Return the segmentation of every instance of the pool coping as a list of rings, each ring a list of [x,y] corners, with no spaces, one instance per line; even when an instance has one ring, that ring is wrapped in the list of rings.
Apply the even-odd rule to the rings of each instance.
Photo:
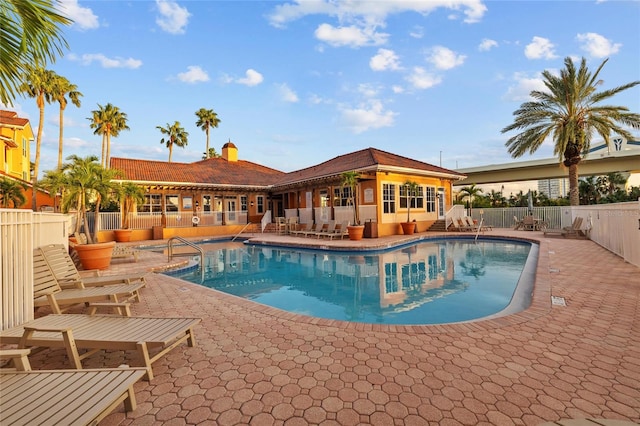
[[[482,239],[499,240],[514,240],[528,242],[538,246],[538,258],[530,305],[525,310],[515,313],[501,314],[504,310],[490,316],[474,320],[456,323],[416,325],[394,325],[352,322],[320,318],[289,312],[217,290],[173,277],[184,283],[213,291],[222,299],[232,301],[240,306],[262,314],[285,320],[312,325],[334,327],[342,330],[357,331],[400,332],[407,332],[427,334],[438,333],[471,333],[475,331],[496,329],[526,322],[547,314],[551,311],[551,284],[548,251],[544,240],[533,237],[520,237],[496,234],[489,236],[485,235]],[[267,236],[249,238],[250,244],[313,249],[317,250],[369,252],[390,249],[429,239],[469,239],[474,237],[459,235],[435,234],[399,240],[395,244],[387,242],[381,245],[353,246],[345,246],[338,249],[334,246],[322,246],[272,239]],[[204,242],[218,242],[223,239],[209,239]]]

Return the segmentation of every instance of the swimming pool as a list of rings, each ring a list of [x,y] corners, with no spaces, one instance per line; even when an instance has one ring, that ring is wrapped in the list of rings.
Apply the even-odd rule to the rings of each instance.
[[[179,278],[287,311],[309,316],[355,322],[404,325],[452,323],[517,312],[529,306],[538,246],[526,242],[507,240],[475,240],[462,238],[427,240],[427,241],[379,252],[332,252],[246,244],[238,242],[224,242],[200,245],[206,250],[203,272],[197,267],[170,274]]]

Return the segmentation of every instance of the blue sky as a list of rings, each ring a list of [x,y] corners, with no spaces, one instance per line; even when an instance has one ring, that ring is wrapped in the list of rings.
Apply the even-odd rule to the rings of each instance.
[[[195,113],[199,108],[215,109],[222,123],[211,132],[211,144],[218,152],[229,139],[239,147],[239,158],[285,171],[297,170],[358,149],[373,147],[452,169],[553,157],[551,143],[533,155],[512,160],[503,145],[508,137],[499,131],[512,122],[512,114],[534,89],[542,89],[540,72],[562,68],[564,57],[586,58],[592,71],[609,57],[601,75],[605,89],[640,79],[640,1],[478,1],[474,0],[388,1],[139,1],[99,1],[63,0],[64,13],[76,22],[63,30],[70,49],[50,68],[69,79],[83,95],[80,109],[70,104],[65,113],[65,155],[100,155],[101,137],[93,135],[88,118],[99,105],[111,103],[127,114],[130,130],[112,139],[111,156],[167,161],[168,151],[157,128],[178,120],[189,134],[187,148],[174,148],[173,162],[198,162],[205,150],[205,133],[195,125]],[[40,171],[56,167],[58,138],[58,104],[46,106]],[[614,97],[612,103],[640,112],[640,86]],[[13,108],[30,119],[36,132],[39,113],[33,99],[18,98]]]

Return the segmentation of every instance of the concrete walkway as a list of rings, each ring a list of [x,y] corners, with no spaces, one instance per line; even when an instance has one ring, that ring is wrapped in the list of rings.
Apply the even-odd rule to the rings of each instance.
[[[495,230],[486,234],[524,237],[540,241],[540,254],[532,307],[521,313],[503,318],[462,324],[427,326],[382,326],[315,319],[287,313],[163,275],[151,274],[142,293],[143,301],[132,306],[134,315],[195,316],[204,318],[196,330],[197,347],[180,346],[154,364],[155,380],[136,383],[138,409],[125,415],[123,405],[101,423],[106,425],[193,424],[230,425],[364,425],[536,425],[568,419],[601,419],[640,422],[640,270],[590,241],[547,237],[538,232]],[[115,260],[108,274],[167,266],[166,256],[145,251],[138,262]],[[85,367],[138,365],[134,355],[112,352],[87,358]],[[31,357],[34,368],[60,368],[68,365],[64,350],[48,350]],[[403,237],[366,240],[359,244],[388,244]],[[267,240],[300,241],[300,237],[268,236]],[[564,298],[566,306],[551,305],[551,295]],[[321,244],[351,245],[347,240]]]

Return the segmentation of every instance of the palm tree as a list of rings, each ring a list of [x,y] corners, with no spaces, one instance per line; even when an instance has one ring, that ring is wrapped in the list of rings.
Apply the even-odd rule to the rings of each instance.
[[[628,107],[599,104],[620,92],[638,85],[640,81],[635,81],[612,89],[596,92],[597,86],[603,83],[597,77],[608,59],[604,60],[593,75],[587,68],[586,59],[582,58],[578,71],[570,56],[564,60],[565,66],[557,76],[546,70],[542,73],[547,91],[532,91],[530,95],[535,101],[524,102],[514,113],[515,119],[512,124],[502,129],[503,134],[516,129],[523,131],[507,140],[506,145],[512,157],[517,158],[528,152],[533,154],[550,136],[555,143],[554,152],[569,170],[569,181],[571,205],[579,205],[578,166],[583,156],[588,152],[593,134],[597,133],[609,144],[611,134],[617,134],[628,139],[633,139],[631,133],[617,123],[637,129],[640,128],[640,114],[628,112]]]
[[[98,104],[99,109],[92,111],[92,117],[87,119],[91,121],[90,128],[95,129],[93,134],[102,135],[101,164],[104,168],[109,168],[110,156],[110,148],[111,136],[117,137],[122,130],[130,130],[127,124],[127,114],[123,112],[117,107],[108,102],[105,106]]]
[[[167,138],[162,138],[160,142],[161,144],[165,144],[169,151],[169,158],[168,162],[171,162],[173,146],[184,147],[188,144],[188,133],[181,127],[179,122],[176,120],[172,126],[168,122],[166,128],[159,126],[156,127],[162,132],[160,133],[167,135]]]
[[[600,192],[607,195],[611,196],[622,187],[623,188],[627,181],[627,180],[621,173],[617,172],[612,172],[614,173],[609,173],[605,176],[598,177],[597,182]]]
[[[122,229],[129,229],[129,219],[130,213],[132,213],[135,205],[144,203],[145,199],[145,194],[143,188],[131,182],[123,182],[119,188],[118,193],[122,209]]]
[[[357,186],[360,175],[357,171],[348,171],[341,174],[341,186],[344,188],[349,188],[349,195],[347,203],[350,205],[354,206],[354,225],[360,225],[358,206]]]
[[[221,155],[216,152],[215,148],[209,148],[208,150],[208,154],[207,152],[203,153],[203,155],[202,159],[204,160],[210,158],[219,158],[220,156]]]
[[[0,207],[9,208],[11,204],[15,208],[22,206],[26,202],[26,198],[23,192],[27,190],[27,185],[21,182],[11,179],[3,177],[0,177]]]
[[[45,103],[51,103],[53,96],[57,74],[53,71],[38,67],[26,66],[27,70],[24,75],[24,81],[20,88],[21,91],[29,97],[35,98],[39,111],[39,120],[36,141],[35,164],[34,162],[32,181],[34,190],[32,192],[32,209],[37,210],[36,199],[36,189],[39,170],[40,156],[40,152],[44,122],[44,115]]]
[[[589,176],[584,179],[579,181],[579,194],[580,204],[587,205],[598,204],[600,198],[600,194],[598,190],[597,184],[594,176]]]
[[[0,9],[0,26],[1,30],[0,57],[2,57],[2,66],[0,66],[0,103],[11,104],[17,92],[22,92],[21,86],[24,81],[23,75],[29,73],[32,65],[41,66],[46,66],[47,62],[55,62],[56,55],[61,55],[63,51],[68,45],[63,37],[60,26],[72,24],[71,20],[59,14],[53,2],[48,0],[4,0]]]
[[[471,209],[473,206],[473,201],[475,197],[479,194],[483,192],[482,188],[476,186],[476,184],[472,184],[472,185],[461,188],[459,192],[461,201],[462,201],[466,198],[468,202]]]
[[[63,160],[63,145],[64,111],[69,101],[70,100],[76,107],[80,107],[81,105],[80,97],[83,96],[81,92],[77,91],[77,85],[70,83],[68,79],[62,76],[57,76],[54,82],[54,86],[52,96],[53,99],[58,101],[60,107],[59,112],[59,146],[57,167],[61,169]]]
[[[410,222],[410,211],[412,203],[415,203],[415,199],[419,185],[414,181],[408,180],[404,182],[403,187],[406,192],[407,202],[407,223]]]
[[[195,113],[198,118],[196,125],[206,132],[206,148],[205,155],[210,155],[209,140],[209,132],[210,128],[217,128],[221,121],[217,116],[213,109],[208,110],[204,108],[201,108]],[[204,158],[211,158],[210,156]]]

